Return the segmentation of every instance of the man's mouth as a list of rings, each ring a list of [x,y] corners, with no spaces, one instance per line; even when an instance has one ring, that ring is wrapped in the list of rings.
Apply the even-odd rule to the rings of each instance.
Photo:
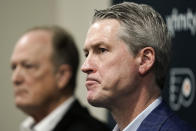
[[[86,83],[85,84],[87,88],[88,89],[93,86],[100,83],[99,82],[97,79],[88,77],[86,80]]]

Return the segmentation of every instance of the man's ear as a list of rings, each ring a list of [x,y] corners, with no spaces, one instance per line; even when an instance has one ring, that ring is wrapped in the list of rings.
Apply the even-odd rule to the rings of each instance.
[[[139,51],[140,62],[139,69],[139,73],[142,75],[146,74],[153,66],[155,62],[155,52],[153,48],[151,47],[147,47],[143,48],[143,49]]]
[[[63,64],[62,66],[61,64],[57,71],[57,84],[59,89],[63,89],[69,82],[72,76],[72,71],[70,66],[66,64]]]

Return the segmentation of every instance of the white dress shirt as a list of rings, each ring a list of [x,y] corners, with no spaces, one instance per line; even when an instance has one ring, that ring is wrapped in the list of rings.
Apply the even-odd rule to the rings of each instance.
[[[123,131],[137,131],[137,130],[144,119],[162,102],[162,97],[160,97],[158,98],[152,103],[143,111],[130,123],[129,124],[129,125],[124,128]],[[118,125],[116,125],[113,130],[114,131],[120,131]]]
[[[20,131],[50,131],[56,126],[63,116],[67,111],[73,102],[75,98],[73,97],[71,97],[63,103],[58,107],[42,120],[37,124],[35,126],[34,123],[35,123],[33,118],[32,117],[28,117],[21,125],[20,127]]]

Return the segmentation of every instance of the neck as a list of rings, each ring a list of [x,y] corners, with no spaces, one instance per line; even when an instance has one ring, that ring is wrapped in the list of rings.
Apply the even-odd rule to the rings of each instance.
[[[47,116],[53,111],[60,105],[70,97],[71,97],[71,95],[69,96],[64,96],[55,100],[50,100],[49,102],[45,103],[39,107],[34,107],[27,111],[25,112],[28,114],[33,117],[34,121],[35,121],[35,125],[45,118]]]
[[[151,82],[147,81],[147,82],[148,83],[144,82],[145,84],[138,86],[136,90],[129,95],[124,97],[124,98],[119,100],[111,109],[112,114],[117,123],[120,130],[122,130],[132,121],[144,110],[155,100],[160,96],[160,89],[155,85],[157,84],[148,84]]]

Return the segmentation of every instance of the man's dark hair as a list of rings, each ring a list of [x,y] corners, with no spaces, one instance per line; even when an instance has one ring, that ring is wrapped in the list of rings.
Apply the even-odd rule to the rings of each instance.
[[[28,32],[39,30],[47,31],[52,33],[52,44],[53,48],[52,61],[54,64],[54,66],[57,70],[59,66],[63,64],[68,64],[71,68],[72,72],[72,76],[67,86],[68,87],[70,88],[73,93],[76,86],[76,81],[77,73],[79,62],[79,53],[74,40],[71,34],[69,33],[64,29],[58,26],[38,26],[33,28],[32,28],[27,31]],[[44,52],[44,49],[43,50]]]

